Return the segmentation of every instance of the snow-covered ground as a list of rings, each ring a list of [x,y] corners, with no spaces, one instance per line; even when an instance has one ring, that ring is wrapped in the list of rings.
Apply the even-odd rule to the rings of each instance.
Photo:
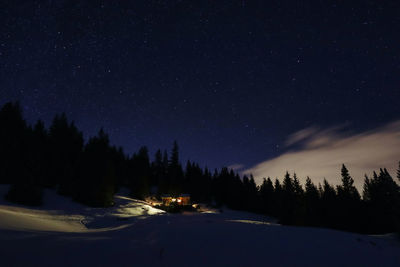
[[[145,202],[128,198],[124,194],[116,196],[116,206],[111,208],[89,208],[73,202],[69,199],[59,196],[50,190],[45,190],[44,207],[32,208],[8,203],[2,199],[7,188],[0,185],[0,266],[7,266],[400,266],[400,242],[393,236],[369,236],[324,229],[280,226],[269,218],[249,213],[226,210],[221,213],[212,211],[200,213],[168,214],[149,205]]]

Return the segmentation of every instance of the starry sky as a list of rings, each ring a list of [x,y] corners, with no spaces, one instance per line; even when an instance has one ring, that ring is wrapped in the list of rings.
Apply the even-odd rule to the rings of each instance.
[[[289,149],[285,144],[291,134],[310,127],[330,127],[341,125],[354,134],[387,124],[400,118],[400,1],[317,1],[173,0],[100,1],[56,0],[38,1],[0,0],[0,103],[19,100],[26,118],[30,124],[41,118],[48,126],[56,113],[64,112],[84,133],[86,138],[95,135],[101,126],[109,133],[112,144],[123,146],[126,153],[134,153],[141,145],[147,145],[152,155],[157,148],[170,150],[175,139],[179,142],[182,160],[190,159],[212,168],[227,166],[247,168],[269,159],[277,157]]]

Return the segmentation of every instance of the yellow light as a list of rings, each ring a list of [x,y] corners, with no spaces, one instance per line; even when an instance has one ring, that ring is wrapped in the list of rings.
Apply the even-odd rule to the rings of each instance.
[[[177,199],[177,201],[179,204],[182,200],[181,199]]]
[[[172,198],[172,202],[175,202],[177,200],[174,198]]]

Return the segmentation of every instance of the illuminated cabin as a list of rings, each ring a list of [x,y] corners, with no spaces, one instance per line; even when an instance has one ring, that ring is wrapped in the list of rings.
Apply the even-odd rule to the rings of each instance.
[[[190,199],[190,195],[188,194],[183,194],[179,196],[177,200],[179,202],[177,203],[184,206],[188,205],[191,205]]]
[[[175,203],[182,206],[191,205],[190,196],[189,194],[182,194],[177,197],[173,197],[169,195],[164,195],[160,198],[162,198],[162,204],[166,206],[168,206],[172,204],[170,203]]]
[[[160,198],[162,198],[162,204],[165,206],[169,206],[172,201],[172,197],[169,195],[164,195]]]

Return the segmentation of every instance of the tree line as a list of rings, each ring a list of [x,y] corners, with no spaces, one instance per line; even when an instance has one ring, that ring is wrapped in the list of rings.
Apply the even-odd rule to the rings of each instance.
[[[184,167],[180,162],[178,143],[174,142],[171,152],[157,150],[152,161],[145,145],[132,155],[125,154],[122,148],[111,145],[107,134],[101,128],[98,134],[85,142],[81,131],[63,114],[56,115],[48,129],[40,119],[33,125],[28,125],[23,117],[19,104],[8,102],[0,109],[0,183],[12,185],[5,197],[10,201],[27,205],[42,205],[43,188],[52,188],[62,195],[67,196],[78,202],[95,207],[107,207],[113,205],[113,197],[120,187],[128,187],[132,197],[143,199],[150,195],[172,194],[189,193],[193,201],[260,213],[276,217],[281,224],[332,228],[363,233],[386,233],[400,230],[400,188],[385,168],[380,169],[378,173],[374,172],[371,177],[365,176],[362,194],[359,193],[345,165],[341,169],[341,184],[335,187],[324,180],[322,184],[315,185],[309,177],[303,186],[294,172],[293,176],[286,171],[282,182],[278,179],[264,178],[261,185],[257,186],[252,175],[242,176],[226,167],[212,171],[207,168],[201,168],[197,163],[188,161]],[[396,177],[400,180],[400,162]]]

